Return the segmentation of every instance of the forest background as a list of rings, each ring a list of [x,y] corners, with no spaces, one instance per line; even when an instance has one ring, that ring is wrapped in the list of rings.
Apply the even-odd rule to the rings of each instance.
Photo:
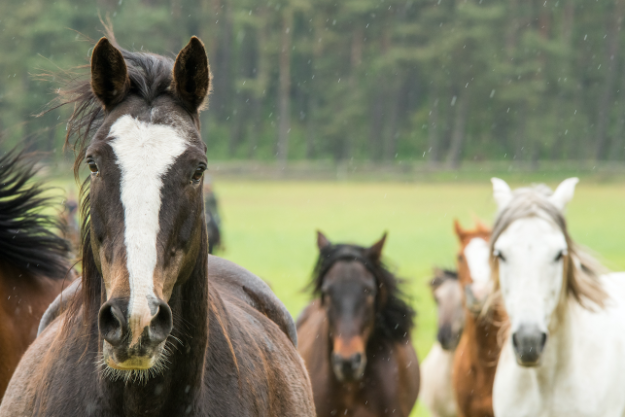
[[[32,149],[49,152],[49,158],[60,158],[69,109],[35,117],[54,96],[54,89],[61,85],[38,79],[37,73],[71,68],[88,63],[93,41],[102,36],[101,18],[110,18],[121,47],[175,56],[193,34],[206,43],[214,79],[209,111],[202,114],[203,132],[211,160],[252,160],[276,162],[280,165],[300,160],[361,161],[396,164],[405,161],[428,161],[428,166],[455,169],[464,161],[511,161],[518,166],[536,168],[543,161],[595,162],[625,160],[625,41],[622,29],[625,0],[158,0],[3,0],[0,4],[0,131],[5,132],[2,150],[26,139]]]

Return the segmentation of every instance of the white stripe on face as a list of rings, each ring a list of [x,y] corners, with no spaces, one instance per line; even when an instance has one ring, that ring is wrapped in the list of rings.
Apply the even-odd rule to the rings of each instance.
[[[124,211],[125,241],[130,289],[130,300],[128,312],[129,327],[132,335],[131,345],[135,345],[152,316],[148,302],[149,296],[154,296],[154,288],[153,275],[157,260],[157,237],[160,229],[159,214],[162,202],[161,197],[162,179],[177,158],[186,148],[186,142],[175,129],[169,126],[145,123],[126,115],[117,120],[111,127],[109,135],[113,139],[109,142],[116,156],[116,162],[121,172],[120,196]]]
[[[488,242],[481,238],[473,238],[467,245],[464,250],[464,253],[466,258],[473,283],[472,288],[476,297],[483,300],[490,292],[490,280],[491,272],[489,260],[490,262],[490,250]]]

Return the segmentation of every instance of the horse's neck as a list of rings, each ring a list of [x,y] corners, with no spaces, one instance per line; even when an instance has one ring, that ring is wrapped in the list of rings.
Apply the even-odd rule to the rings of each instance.
[[[467,345],[472,347],[474,357],[478,359],[478,363],[485,367],[494,367],[498,358],[499,353],[498,336],[501,325],[501,318],[497,310],[492,311],[488,317],[476,317],[475,314],[465,308],[465,327],[463,331],[472,342]]]

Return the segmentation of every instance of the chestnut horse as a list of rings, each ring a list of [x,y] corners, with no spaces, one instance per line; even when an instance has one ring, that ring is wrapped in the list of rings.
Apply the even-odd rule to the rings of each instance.
[[[407,417],[414,405],[419,391],[419,367],[416,353],[410,338],[415,312],[402,298],[398,287],[399,281],[381,264],[381,255],[386,236],[369,248],[344,244],[333,244],[319,231],[317,241],[320,252],[311,284],[315,298],[302,313],[297,323],[298,335],[300,342],[298,350],[304,359],[311,378],[317,415],[321,417],[338,416],[380,416],[387,415]]]
[[[20,359],[37,334],[38,324],[46,308],[61,291],[70,268],[68,259],[69,245],[65,240],[56,236],[51,230],[60,226],[54,217],[42,211],[53,208],[53,201],[45,197],[46,189],[39,183],[33,183],[32,180],[36,172],[31,161],[22,154],[12,151],[0,158],[0,301],[0,383],[0,399],[2,398],[11,377]]]
[[[434,272],[435,276],[430,283],[433,297],[437,305],[438,319],[438,326],[437,339],[427,356],[421,364],[422,385],[420,395],[420,400],[430,411],[431,417],[457,417],[457,406],[452,381],[452,373],[454,354],[464,327],[464,315],[462,289],[456,271],[444,270],[435,268]]]
[[[42,332],[24,356],[9,385],[0,412],[2,417],[33,416],[315,416],[312,392],[304,364],[297,353],[295,325],[283,305],[258,277],[230,262],[209,255],[203,206],[202,181],[207,161],[199,129],[199,111],[209,92],[210,73],[206,52],[201,41],[194,36],[174,60],[159,55],[123,51],[103,37],[94,48],[91,60],[91,80],[79,81],[68,100],[75,103],[75,111],[69,123],[69,136],[78,138],[77,166],[85,161],[90,171],[83,194],[82,288],[68,288],[72,302]]]
[[[500,308],[487,308],[486,303],[492,291],[489,260],[490,252],[489,247],[490,229],[478,221],[474,230],[464,230],[456,219],[454,226],[460,245],[457,260],[459,282],[464,289],[465,327],[454,356],[453,373],[453,382],[459,417],[493,417],[492,393],[498,357],[501,349],[498,338],[501,325],[506,319]]]

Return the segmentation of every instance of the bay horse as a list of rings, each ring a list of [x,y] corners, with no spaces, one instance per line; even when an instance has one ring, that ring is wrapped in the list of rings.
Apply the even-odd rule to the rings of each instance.
[[[368,248],[346,244],[333,244],[319,231],[316,241],[320,252],[314,271],[311,285],[315,298],[303,311],[297,322],[297,330],[300,343],[298,349],[304,360],[311,379],[316,410],[319,417],[338,416],[378,416],[389,415],[407,417],[414,405],[419,391],[419,367],[416,353],[410,339],[415,312],[401,297],[398,279],[385,268],[381,261],[382,251],[386,236]]]
[[[75,168],[85,162],[89,170],[81,202],[83,212],[82,281],[67,294],[72,300],[65,311],[48,314],[52,319],[26,353],[16,371],[0,408],[0,416],[308,416],[315,416],[309,377],[297,352],[295,326],[284,306],[259,278],[235,264],[209,255],[202,196],[202,177],[207,164],[206,147],[200,137],[199,112],[209,93],[210,72],[204,44],[194,36],[174,60],[154,54],[127,52],[103,36],[92,51],[89,80],[79,80],[64,100],[76,105],[68,126],[68,141],[76,137],[78,153]],[[66,305],[55,302],[52,308]]]
[[[420,401],[426,405],[432,417],[457,417],[457,406],[452,381],[452,373],[454,353],[460,339],[464,325],[464,313],[462,301],[462,288],[458,280],[457,271],[445,270],[434,268],[434,278],[429,282],[432,294],[437,306],[438,318],[437,340],[430,350],[427,356],[421,364],[421,380]]]
[[[489,247],[490,229],[478,220],[474,229],[464,229],[456,219],[454,229],[460,245],[457,257],[458,279],[464,291],[463,303],[465,315],[465,327],[457,349],[454,354],[453,373],[453,383],[459,417],[494,417],[492,403],[492,391],[499,354],[501,350],[499,340],[500,330],[507,319],[499,306],[494,304],[486,305],[492,293]]]
[[[578,178],[569,178],[561,183],[553,193],[546,185],[518,189],[513,192],[503,180],[493,179],[494,196],[499,208],[490,243],[494,289],[500,292],[510,321],[509,329],[498,364],[493,391],[494,415],[515,417],[520,416],[625,416],[625,397],[622,390],[625,384],[625,273],[603,274],[601,266],[573,241],[569,234],[563,211],[572,198]]]
[[[2,399],[10,379],[20,359],[37,334],[38,323],[47,307],[61,291],[65,283],[71,280],[69,258],[69,243],[51,232],[60,225],[51,212],[56,206],[48,191],[41,182],[34,182],[35,171],[34,161],[14,149],[0,158],[0,301],[0,375],[0,399]]]

